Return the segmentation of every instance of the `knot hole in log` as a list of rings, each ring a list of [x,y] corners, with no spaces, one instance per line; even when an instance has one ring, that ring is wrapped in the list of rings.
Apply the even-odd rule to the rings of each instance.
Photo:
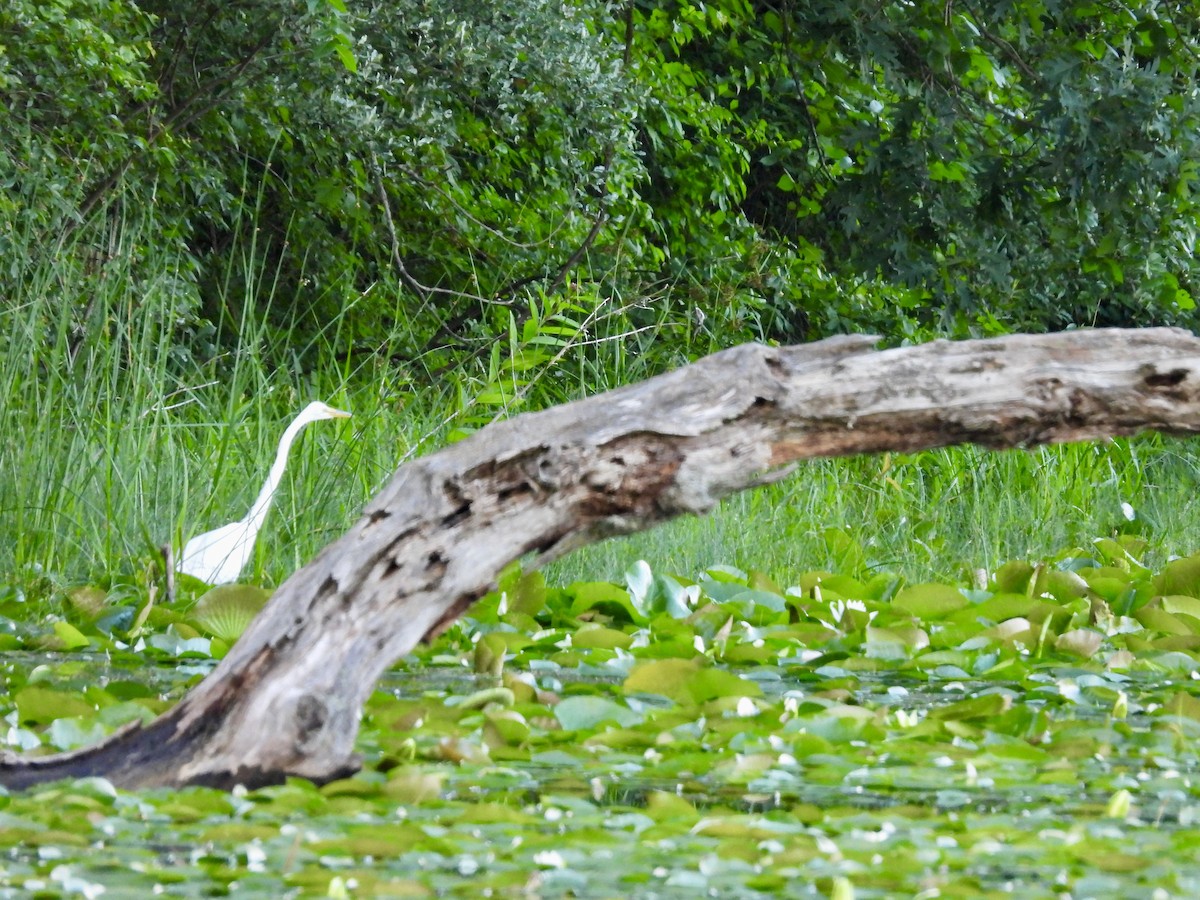
[[[1144,383],[1149,387],[1156,388],[1173,387],[1177,386],[1187,379],[1189,373],[1186,369],[1176,368],[1166,371],[1152,371],[1144,376]]]
[[[295,714],[296,736],[297,749],[303,749],[315,738],[319,736],[324,728],[327,720],[328,711],[325,703],[314,695],[306,693],[297,700]]]

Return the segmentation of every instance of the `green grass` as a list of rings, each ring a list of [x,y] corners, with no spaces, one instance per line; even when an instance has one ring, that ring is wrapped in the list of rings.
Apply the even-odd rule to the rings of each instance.
[[[472,372],[443,373],[434,389],[393,361],[389,345],[376,354],[338,355],[354,307],[297,343],[296,331],[268,324],[289,318],[284,297],[270,316],[254,315],[249,293],[272,293],[265,252],[252,242],[232,256],[214,326],[194,316],[186,282],[170,260],[147,258],[152,222],[132,222],[119,229],[111,260],[97,272],[80,263],[73,247],[26,262],[21,291],[0,312],[0,534],[0,576],[9,582],[99,583],[145,569],[155,558],[155,547],[242,517],[259,489],[285,424],[308,401],[320,398],[354,412],[352,421],[310,425],[296,447],[254,559],[253,580],[276,584],[340,532],[404,459],[436,449],[455,428],[482,426],[526,390],[536,403],[589,389],[560,375],[578,369],[600,390],[640,375],[617,340],[573,344],[562,324],[579,311],[548,306],[539,312],[562,343],[550,350],[513,339],[511,353],[527,364],[534,348],[557,370],[509,379],[493,359]],[[1200,526],[1193,512],[1200,458],[1191,443],[1152,436],[1128,441],[999,453],[963,448],[921,454],[813,462],[777,485],[731,499],[705,518],[676,521],[651,532],[585,549],[551,567],[553,580],[618,579],[631,562],[644,557],[657,569],[690,575],[720,562],[766,572],[782,582],[814,568],[861,574],[887,569],[917,580],[954,577],[1017,557],[1035,557],[1114,532],[1138,531],[1161,557],[1200,547]],[[619,329],[621,306],[613,300],[584,323],[597,335],[608,316]],[[1124,502],[1137,512],[1131,523],[1121,511]],[[209,346],[207,357],[180,349]]]
[[[1013,558],[1036,559],[1098,537],[1133,533],[1150,541],[1152,560],[1191,553],[1200,547],[1200,518],[1196,515],[1200,462],[1194,443],[1148,435],[1132,440],[996,452],[964,446],[901,457],[885,456],[819,461],[806,465],[783,483],[731,498],[706,517],[676,520],[652,531],[584,549],[552,566],[551,577],[560,582],[596,577],[617,578],[634,561],[644,557],[654,569],[690,576],[720,562],[766,573],[784,585],[804,571],[824,570],[864,576],[874,571],[896,572],[912,580],[962,579],[976,568],[992,569]],[[1132,506],[1135,519],[1129,521],[1121,504]]]
[[[0,571],[16,582],[102,580],[145,566],[157,546],[243,516],[260,488],[284,426],[307,401],[321,398],[359,413],[348,425],[308,429],[296,446],[262,545],[287,550],[259,552],[256,576],[275,581],[351,520],[366,499],[431,424],[401,408],[386,371],[353,370],[337,364],[312,370],[296,361],[329,337],[316,334],[310,347],[288,347],[281,334],[250,315],[250,303],[226,301],[224,308],[247,310],[237,321],[218,321],[215,333],[192,315],[184,281],[139,254],[146,223],[133,223],[123,231],[128,242],[99,273],[71,264],[71,247],[52,258],[28,261],[21,293],[0,311],[0,427],[5,435],[0,456]],[[229,283],[251,284],[260,261],[252,251],[241,261],[247,276]],[[206,344],[213,349],[205,359],[180,348]]]
[[[634,371],[618,337],[629,308],[612,298],[588,311],[583,303],[545,300],[537,311],[536,343],[514,326],[508,342],[475,342],[494,349],[447,370],[443,360],[403,351],[418,343],[403,320],[365,352],[346,353],[357,325],[353,296],[320,329],[296,326],[313,318],[278,294],[269,249],[256,244],[258,230],[247,222],[202,317],[195,286],[163,244],[151,214],[113,224],[105,219],[77,229],[62,246],[47,248],[27,240],[28,257],[13,261],[19,287],[0,310],[0,512],[0,580],[25,587],[101,583],[137,574],[156,564],[158,548],[244,516],[261,486],[285,425],[308,402],[316,398],[353,411],[352,421],[309,426],[298,441],[247,578],[277,584],[347,526],[401,462],[516,409],[584,392],[580,377],[607,387]],[[588,342],[572,341],[571,334],[587,331]]]

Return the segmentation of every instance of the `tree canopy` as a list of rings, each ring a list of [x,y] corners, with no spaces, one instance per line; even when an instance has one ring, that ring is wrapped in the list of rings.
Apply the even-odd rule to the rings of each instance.
[[[213,325],[252,315],[310,329],[338,317],[337,351],[427,359],[429,371],[501,353],[533,367],[567,339],[615,338],[660,366],[744,338],[797,340],[870,329],[895,339],[1053,329],[1086,324],[1195,324],[1200,26],[1189,3],[1128,5],[1080,0],[947,2],[679,0],[514,0],[501,6],[456,0],[252,0],[174,4],[151,0],[12,0],[0,13],[0,81],[10,101],[0,113],[0,257],[8,294],[45,258],[93,274],[121,254],[143,278],[174,278],[178,291],[176,343],[187,353],[213,352]],[[67,304],[63,312],[81,334],[97,327],[86,304]],[[257,277],[230,261],[247,252],[257,263]],[[153,226],[134,242],[123,236],[148,217]],[[505,335],[543,340],[518,352]]]

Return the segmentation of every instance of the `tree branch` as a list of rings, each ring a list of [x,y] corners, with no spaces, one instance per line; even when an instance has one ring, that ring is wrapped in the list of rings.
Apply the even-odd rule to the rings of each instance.
[[[120,786],[265,784],[292,775],[323,781],[343,776],[359,765],[353,749],[362,707],[388,665],[443,628],[493,587],[497,572],[516,559],[545,562],[586,543],[648,527],[673,516],[705,513],[726,495],[773,480],[797,460],[886,450],[909,451],[971,442],[995,448],[1092,439],[1153,429],[1176,433],[1200,433],[1200,340],[1185,331],[1114,329],[931,344],[872,352],[873,337],[847,336],[798,347],[740,346],[637,385],[491,425],[460,443],[402,466],[349,532],[286,582],[214,671],[173,709],[148,726],[132,725],[95,747],[53,757],[0,759],[0,783],[16,788],[56,778],[101,774]]]

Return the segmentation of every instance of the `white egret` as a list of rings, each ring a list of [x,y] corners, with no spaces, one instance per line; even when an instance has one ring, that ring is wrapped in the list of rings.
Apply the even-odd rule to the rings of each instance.
[[[251,556],[255,542],[284,473],[291,447],[300,430],[310,422],[332,418],[348,418],[352,414],[331,407],[321,402],[312,402],[289,425],[283,434],[267,479],[247,516],[240,520],[194,537],[184,547],[177,566],[178,571],[212,585],[228,583],[236,580]]]

